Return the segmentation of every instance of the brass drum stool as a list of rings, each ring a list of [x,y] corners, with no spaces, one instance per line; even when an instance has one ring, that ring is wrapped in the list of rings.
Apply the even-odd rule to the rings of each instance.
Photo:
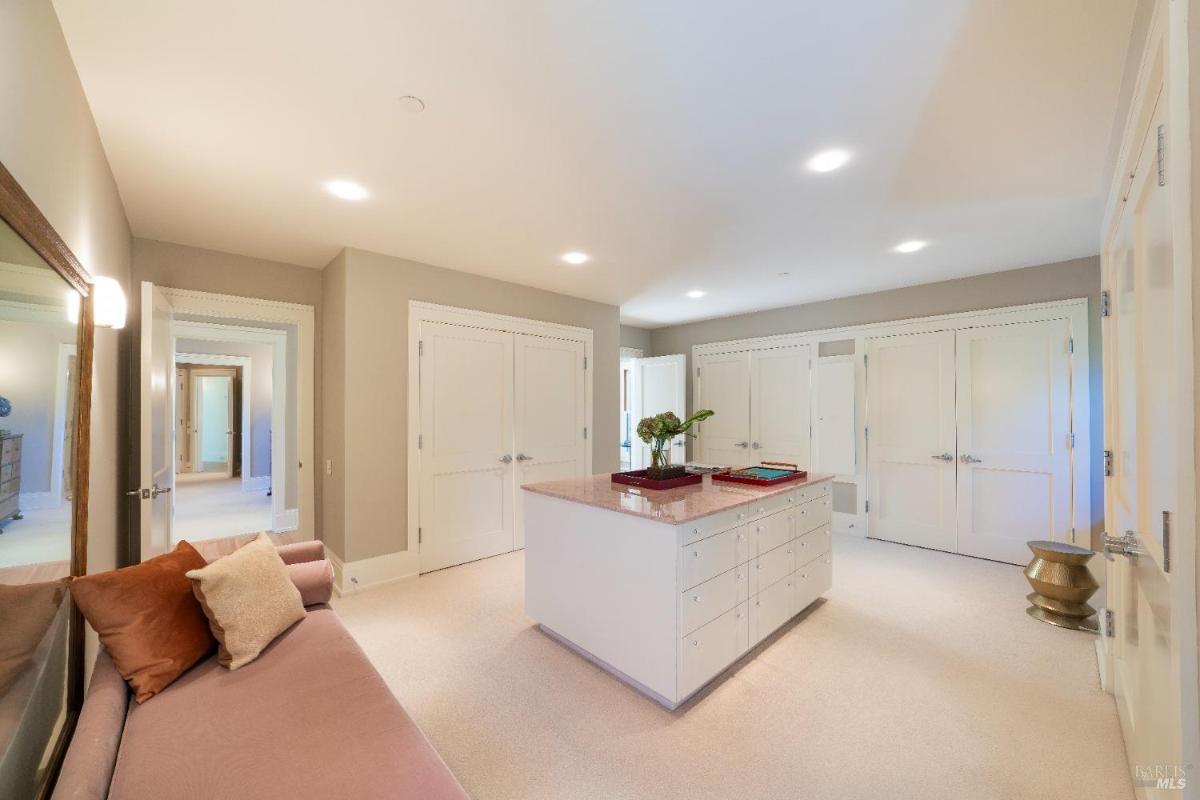
[[[1034,590],[1026,597],[1032,604],[1027,610],[1028,614],[1036,619],[1064,628],[1094,632],[1098,631],[1096,611],[1086,602],[1099,587],[1087,566],[1094,553],[1089,549],[1066,543],[1049,541],[1032,541],[1027,543],[1035,556],[1023,572]]]

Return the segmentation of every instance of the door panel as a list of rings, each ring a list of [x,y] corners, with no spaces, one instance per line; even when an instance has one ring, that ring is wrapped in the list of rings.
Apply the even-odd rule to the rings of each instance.
[[[515,334],[515,440],[517,485],[579,477],[587,473],[584,428],[587,424],[585,389],[586,373],[583,367],[585,348],[583,341],[572,341],[525,334]],[[517,513],[515,533],[515,548],[524,547],[523,494],[518,488],[515,500]]]
[[[682,419],[686,419],[686,356],[680,354],[636,359],[634,363],[635,376],[634,425],[642,418],[670,411]],[[650,447],[633,434],[633,443],[638,452],[634,468],[643,468],[650,465]],[[674,463],[685,462],[685,437],[677,437],[672,444],[674,450],[672,457]]]
[[[750,462],[778,461],[796,464],[801,468],[810,467],[811,409],[811,349],[809,345],[794,346],[755,351],[751,355],[751,447]]]
[[[512,334],[425,321],[420,325],[424,352],[420,360],[421,462],[419,523],[421,527],[420,570],[425,572],[513,550],[514,544],[514,465],[502,458],[512,458],[513,426],[513,374],[514,354]]]
[[[143,495],[136,501],[140,503],[141,560],[146,560],[170,550],[173,515],[174,461],[174,345],[172,331],[173,310],[170,302],[162,291],[151,283],[143,282],[141,288],[142,320],[140,334],[140,485]]]
[[[698,408],[714,410],[714,416],[698,425],[700,432],[697,460],[704,463],[741,467],[749,464],[750,420],[750,355],[746,352],[726,354],[707,354],[699,357],[700,385]]]
[[[956,520],[954,332],[933,332],[868,340],[868,486],[870,535],[875,538],[954,552],[957,546]]]
[[[958,549],[959,553],[1017,564],[1029,562],[1028,540],[1072,541],[1071,488],[1069,323],[1066,319],[959,330],[956,335],[957,442],[958,446]]]
[[[855,385],[855,364],[852,356],[818,358],[815,374],[813,468],[819,471],[850,476],[856,474]]]

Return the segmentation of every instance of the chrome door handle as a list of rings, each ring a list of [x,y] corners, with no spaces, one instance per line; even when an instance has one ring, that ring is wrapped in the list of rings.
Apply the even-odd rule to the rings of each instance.
[[[513,458],[510,454],[505,454],[499,458],[499,461],[506,464],[512,462]]]
[[[982,463],[982,459],[972,456],[968,454],[964,454],[959,457],[961,461],[966,464],[973,464]]]
[[[125,496],[137,497],[141,499],[147,499],[151,496],[149,490],[139,489],[134,490],[125,492]]]
[[[526,455],[522,453],[518,453],[516,457],[516,461],[524,461],[533,460],[533,457]]]
[[[750,445],[752,449],[761,449],[762,445],[758,442],[754,442]]]
[[[949,453],[942,453],[935,455],[931,456],[932,459],[939,460],[945,462],[951,462],[955,460],[953,455]]]
[[[1128,529],[1123,536],[1116,537],[1105,534],[1103,551],[1106,558],[1110,560],[1112,555],[1122,555],[1134,560],[1142,553],[1138,544],[1136,535],[1134,531]]]
[[[150,496],[153,498],[158,496],[162,494],[170,493],[173,489],[171,487],[161,488],[156,483],[150,491]]]
[[[747,448],[749,446],[749,442],[745,441],[734,443],[735,447],[743,448]]]
[[[677,439],[677,440],[673,442],[673,446],[678,447],[683,447],[685,442],[681,439]]]

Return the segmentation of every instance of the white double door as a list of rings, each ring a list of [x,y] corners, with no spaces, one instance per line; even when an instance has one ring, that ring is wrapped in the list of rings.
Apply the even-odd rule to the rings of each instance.
[[[1030,555],[1025,543],[1030,540],[1072,541],[1072,445],[1069,321],[1063,319],[876,338],[868,341],[868,518],[871,537],[1012,563],[1026,563]]]
[[[521,484],[582,476],[587,470],[585,342],[435,322],[421,322],[419,483],[420,571],[426,572],[519,549],[525,545]]]
[[[714,410],[714,416],[701,424],[696,459],[703,463],[740,467],[767,461],[793,463],[804,469],[809,465],[811,432],[811,345],[804,344],[760,350],[702,355],[698,358],[697,408]]]

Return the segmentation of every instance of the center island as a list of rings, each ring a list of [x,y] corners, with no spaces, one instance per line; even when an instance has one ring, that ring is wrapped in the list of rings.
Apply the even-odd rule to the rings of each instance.
[[[714,481],[706,474],[701,484],[666,490],[651,490],[616,484],[606,475],[524,485],[526,552],[526,612],[547,633],[670,709],[674,709],[828,590],[832,581],[831,520],[831,475],[810,474],[806,479],[764,488]]]

